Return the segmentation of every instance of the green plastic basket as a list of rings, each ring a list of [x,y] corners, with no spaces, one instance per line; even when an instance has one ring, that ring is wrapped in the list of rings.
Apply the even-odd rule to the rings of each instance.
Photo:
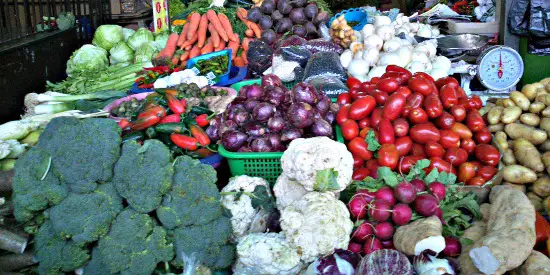
[[[280,160],[284,152],[269,152],[265,153],[251,152],[247,153],[237,152],[228,152],[221,144],[218,148],[218,153],[222,156],[227,159],[232,176],[245,175],[253,177],[259,177],[268,181],[273,186],[282,171]],[[340,130],[339,126],[335,126],[335,132],[336,140],[341,143],[345,143]]]
[[[253,79],[251,80],[247,80],[236,83],[229,87],[239,92],[242,87],[256,84],[261,84],[261,79]],[[294,81],[296,82],[288,82],[282,84],[289,90],[293,88],[298,82]],[[337,98],[331,98],[331,101],[335,103],[337,100]]]

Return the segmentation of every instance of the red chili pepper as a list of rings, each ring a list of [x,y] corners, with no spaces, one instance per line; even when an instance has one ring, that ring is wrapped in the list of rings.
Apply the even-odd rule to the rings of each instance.
[[[130,125],[130,121],[124,118],[122,119],[118,122],[119,127],[123,130],[126,130]]]
[[[166,92],[165,96],[168,106],[172,112],[176,114],[180,114],[184,112],[185,110],[185,108],[178,99],[174,95],[167,93]]]
[[[133,122],[129,125],[130,129],[130,130],[135,131],[143,130],[150,127],[155,125],[160,121],[160,117],[153,114],[149,114],[151,115],[140,118],[134,122]]]
[[[198,142],[196,138],[183,135],[179,134],[171,134],[170,137],[171,141],[177,146],[183,149],[193,151],[197,150],[198,146],[197,147]]]
[[[195,122],[196,122],[198,126],[203,127],[205,127],[209,125],[209,119],[207,114],[201,114],[195,118]]]
[[[210,139],[203,129],[197,125],[188,125],[190,129],[192,135],[202,146],[206,146],[210,144],[211,143]]]
[[[181,114],[172,114],[164,117],[159,121],[159,124],[173,123],[177,123],[181,121]]]
[[[144,89],[153,88],[154,86],[154,84],[141,84],[143,85],[139,85],[138,87]]]
[[[140,77],[136,79],[135,82],[136,83],[138,83],[145,79],[144,77]]]
[[[166,116],[166,110],[164,107],[157,105],[152,104],[148,106],[147,106],[145,110],[139,114],[137,118],[140,119],[146,117],[150,117],[148,116],[154,115],[160,118]]]

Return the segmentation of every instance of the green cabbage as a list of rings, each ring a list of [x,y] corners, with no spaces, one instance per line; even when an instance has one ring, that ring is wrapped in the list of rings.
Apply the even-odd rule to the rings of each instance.
[[[132,62],[134,58],[134,52],[126,43],[121,41],[121,42],[117,43],[114,47],[110,49],[109,54],[110,54],[109,61],[110,59],[110,64],[114,64],[121,63]]]
[[[152,60],[152,58],[156,56],[158,52],[155,42],[147,42],[140,46],[136,51],[135,54],[134,62],[137,63],[143,62],[147,62]]]
[[[124,43],[125,42],[127,42],[130,36],[132,36],[136,31],[132,29],[127,28],[123,28],[122,30],[123,36]]]
[[[154,41],[154,37],[152,32],[145,28],[139,28],[134,34],[130,36],[127,42],[130,47],[134,50],[136,51],[137,49],[141,47],[141,45],[145,43]]]
[[[165,33],[164,33],[157,35],[155,38],[155,42],[157,46],[158,49],[161,50],[165,48],[167,43],[168,37],[169,39],[169,34]]]
[[[124,38],[123,36],[122,27],[117,25],[102,25],[97,28],[92,43],[93,44],[102,48],[108,51]]]
[[[60,30],[66,30],[71,28],[74,27],[75,23],[75,16],[70,12],[61,12],[56,20],[57,25]]]
[[[69,60],[68,59],[66,73],[70,76],[74,74],[86,73],[91,72],[98,72],[108,67],[107,51],[102,48],[90,44],[86,44],[79,49],[74,52]]]

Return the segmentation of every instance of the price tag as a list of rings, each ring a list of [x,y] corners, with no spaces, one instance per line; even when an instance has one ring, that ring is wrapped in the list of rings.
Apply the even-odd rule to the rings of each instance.
[[[210,72],[206,74],[207,79],[212,80],[210,79],[214,79],[216,77],[214,73],[212,72]]]
[[[209,79],[208,81],[208,85],[212,86],[216,84],[213,80],[214,79]]]
[[[195,72],[195,75],[199,75],[200,73],[199,69],[196,67],[194,67],[191,69],[194,74]]]

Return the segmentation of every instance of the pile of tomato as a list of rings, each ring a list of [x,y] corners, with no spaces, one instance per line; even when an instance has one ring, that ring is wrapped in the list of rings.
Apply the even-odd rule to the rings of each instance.
[[[436,81],[428,74],[420,72],[413,74],[400,66],[388,65],[384,76],[373,78],[365,83],[353,78],[348,78],[349,93],[339,94],[338,103],[341,107],[335,119],[341,127],[343,136],[346,141],[348,149],[354,157],[354,180],[361,180],[368,176],[376,177],[378,166],[385,166],[407,174],[417,160],[430,159],[430,166],[425,170],[428,174],[433,168],[457,175],[459,181],[469,185],[479,186],[490,180],[498,171],[497,167],[500,159],[500,154],[497,148],[491,145],[492,135],[483,116],[479,112],[483,104],[479,96],[468,96],[454,77],[441,78]]]

